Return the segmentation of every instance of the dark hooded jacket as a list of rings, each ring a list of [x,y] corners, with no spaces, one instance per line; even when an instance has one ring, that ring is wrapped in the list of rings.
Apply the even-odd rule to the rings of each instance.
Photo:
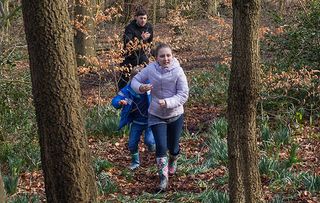
[[[151,43],[153,39],[153,28],[151,24],[150,23],[146,23],[146,25],[142,27],[137,24],[136,20],[134,20],[130,22],[130,24],[126,26],[123,38],[124,38],[124,47],[126,51],[125,55],[125,59],[122,65],[127,66],[130,64],[133,66],[139,65],[144,63],[148,63],[149,61],[143,48],[138,49],[129,52],[128,49],[127,45],[130,41],[134,41],[135,37],[136,38],[140,41],[139,42],[144,44]],[[150,33],[150,37],[146,40],[142,40],[141,36],[143,32],[148,32]]]

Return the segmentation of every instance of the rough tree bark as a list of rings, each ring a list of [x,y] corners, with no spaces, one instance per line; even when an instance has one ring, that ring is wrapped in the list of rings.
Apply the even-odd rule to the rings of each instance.
[[[76,32],[74,40],[76,54],[77,64],[79,66],[86,66],[90,65],[88,60],[92,57],[96,56],[95,43],[95,23],[93,18],[94,16],[95,7],[96,2],[93,0],[75,0],[74,11],[74,19],[79,22],[83,25],[82,30],[80,30],[76,28]]]
[[[232,56],[232,63],[230,81],[228,93],[228,103],[227,114],[229,126],[228,131],[229,180],[230,201],[236,203],[256,203],[261,201],[261,188],[260,177],[258,167],[258,153],[256,131],[256,108],[258,95],[259,73],[259,57],[258,34],[260,11],[260,0],[233,0],[233,33]]]
[[[80,110],[80,92],[79,83],[76,75],[75,54],[73,44],[73,38],[67,10],[67,1],[63,0],[22,0],[22,6],[24,22],[29,55],[32,84],[32,90],[36,112],[41,153],[41,159],[44,176],[47,202],[67,203],[90,202],[95,202],[97,194],[95,184],[95,178],[88,147],[87,138],[84,132],[83,122]]]
[[[6,202],[6,196],[3,182],[2,177],[1,170],[0,173],[0,202]]]

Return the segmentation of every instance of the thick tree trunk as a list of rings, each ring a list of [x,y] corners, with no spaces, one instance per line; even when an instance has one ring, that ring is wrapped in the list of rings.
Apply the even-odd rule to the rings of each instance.
[[[6,196],[3,182],[2,177],[1,170],[0,173],[0,202],[6,202]]]
[[[258,167],[258,153],[256,131],[256,108],[258,95],[259,73],[259,57],[258,34],[260,10],[260,0],[233,0],[233,34],[232,63],[229,89],[228,106],[227,113],[229,126],[228,131],[229,178],[230,200],[235,203],[255,203],[261,201],[261,188],[260,177]]]
[[[67,203],[96,202],[96,195],[95,178],[88,147],[87,138],[84,133],[83,122],[80,110],[80,95],[79,84],[76,74],[76,69],[72,34],[67,9],[67,1],[63,0],[22,0],[24,22],[29,54],[30,66],[32,82],[32,88],[36,113],[41,152],[41,156],[42,168],[44,173],[47,202]]]
[[[76,34],[74,40],[76,54],[77,64],[79,66],[87,66],[89,65],[88,60],[92,57],[96,56],[95,47],[95,24],[93,18],[95,9],[95,1],[93,0],[75,0],[74,13],[75,16],[74,19],[83,25],[82,30],[80,30],[76,28]]]

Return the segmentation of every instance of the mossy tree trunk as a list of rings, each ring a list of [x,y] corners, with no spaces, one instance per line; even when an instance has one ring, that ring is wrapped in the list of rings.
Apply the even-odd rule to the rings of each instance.
[[[228,93],[228,103],[227,114],[229,126],[228,131],[229,180],[230,201],[236,203],[256,203],[262,200],[260,177],[258,167],[258,152],[257,143],[256,120],[256,110],[258,95],[258,87],[260,79],[258,35],[260,11],[260,0],[233,0],[233,33],[232,56],[232,61],[230,81]]]
[[[80,93],[79,82],[76,74],[75,53],[73,43],[73,38],[67,10],[67,1],[63,0],[22,0],[22,6],[24,22],[29,55],[32,84],[32,90],[37,119],[39,139],[41,151],[41,160],[44,176],[47,202],[65,203],[96,202],[97,193],[95,183],[95,178],[88,147],[87,138],[84,131],[84,126],[80,109],[81,105],[80,100]]]

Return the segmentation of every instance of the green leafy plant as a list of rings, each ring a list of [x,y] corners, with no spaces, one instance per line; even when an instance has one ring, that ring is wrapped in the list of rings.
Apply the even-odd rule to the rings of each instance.
[[[9,199],[8,203],[39,203],[41,202],[39,196],[35,195],[25,194],[19,194]]]
[[[276,131],[274,132],[273,137],[274,141],[276,146],[279,147],[282,145],[286,145],[289,144],[290,140],[290,136],[291,134],[290,129],[286,126],[280,125]]]
[[[113,164],[110,162],[104,159],[102,159],[98,158],[94,160],[94,166],[95,172],[96,174],[100,174],[101,172],[109,169],[113,167]]]
[[[229,195],[227,193],[214,190],[210,190],[212,189],[208,190],[207,190],[202,193],[201,194],[198,198],[199,198],[200,202],[205,203],[229,203]]]
[[[319,81],[320,53],[319,39],[320,35],[320,5],[319,1],[308,1],[303,10],[297,15],[282,19],[278,21],[279,25],[277,30],[267,35],[263,43],[262,50],[267,54],[272,54],[272,57],[267,57],[264,62],[262,80],[263,87],[261,93],[261,102],[266,112],[277,115],[284,114],[293,107],[299,111],[294,111],[294,118],[288,118],[288,122],[295,122],[296,125],[299,125],[308,119],[312,125],[315,120],[319,118],[320,95],[318,90],[320,83]]]
[[[220,119],[216,119],[210,126],[209,131],[210,134],[216,137],[222,138],[226,138],[227,136],[228,124],[226,119],[224,118],[218,118]]]
[[[207,158],[207,165],[209,162],[209,165],[213,166],[213,167],[221,164],[226,166],[228,162],[228,153],[226,137],[227,129],[227,123],[225,119],[223,118],[219,118],[219,119],[213,122],[211,127],[210,128],[210,134],[208,134],[208,139],[207,143],[206,143],[209,149],[209,151],[206,156]]]
[[[224,65],[217,65],[214,71],[209,70],[200,72],[200,73],[196,72],[192,73],[192,77],[190,83],[190,99],[187,104],[200,103],[208,105],[225,105],[227,100],[227,92],[229,81],[230,70],[229,70],[228,66]]]
[[[207,156],[209,164],[210,162],[212,167],[217,166],[221,164],[222,165],[226,166],[228,162],[228,158],[227,143],[225,139],[213,138],[211,138],[208,142],[209,152]]]
[[[99,193],[103,195],[113,193],[117,191],[118,190],[117,187],[114,182],[110,179],[109,175],[105,172],[101,172],[98,176],[98,180],[97,182]]]
[[[268,150],[272,150],[273,143],[272,134],[269,125],[269,117],[267,116],[265,116],[262,118],[260,130],[261,131],[260,136],[261,136],[262,144],[263,149]]]
[[[99,158],[98,158],[94,160],[94,164],[95,174],[96,174],[98,179],[97,182],[98,189],[100,194],[104,195],[105,194],[113,193],[113,192],[117,191],[117,188],[113,181],[111,180],[109,176],[106,172],[109,169],[113,167],[113,164],[110,162],[106,160]]]
[[[167,202],[166,197],[168,196],[164,193],[152,193],[142,192],[142,194],[136,197],[132,197],[125,195],[118,195],[116,200],[118,200],[115,202],[124,202],[122,203],[131,202],[137,203],[154,202]],[[186,194],[181,193],[177,192],[176,197],[174,198],[178,203],[180,199],[182,196],[182,198],[186,196]],[[190,192],[189,195],[190,197]]]
[[[125,169],[121,171],[121,176],[124,176],[125,177],[127,181],[132,181],[134,176],[134,173],[131,171],[127,169]]]
[[[299,162],[298,155],[297,157],[297,152],[299,145],[295,143],[291,145],[291,148],[289,153],[289,157],[287,161],[286,160],[286,165],[287,167],[291,167],[294,164]]]
[[[178,173],[191,174],[195,174],[207,171],[210,167],[211,166],[206,166],[200,165],[200,158],[201,160],[200,154],[195,154],[194,156],[190,157],[186,157],[186,155],[182,153],[181,152],[179,159],[179,168]]]
[[[275,195],[271,201],[268,202],[273,203],[284,203],[285,202],[283,198],[281,196],[277,195]]]
[[[266,156],[262,156],[259,163],[259,170],[261,174],[268,175],[270,176],[271,175],[276,171],[278,171],[280,167],[280,165],[278,161],[273,159]]]
[[[38,141],[35,114],[34,108],[32,103],[31,82],[30,73],[18,66],[17,68],[16,61],[26,56],[21,54],[19,49],[12,48],[5,51],[0,54],[0,86],[1,90],[0,95],[0,159],[3,165],[7,167],[10,167],[9,159],[23,160],[23,165],[21,166],[21,170],[25,170],[40,167],[40,153]],[[14,177],[10,178],[10,182],[14,182]]]
[[[294,173],[290,171],[286,168],[282,166],[281,168],[280,168],[276,171],[274,171],[270,185],[270,189],[274,190],[275,191],[286,190],[290,188],[291,188],[295,189],[296,185],[297,182],[295,181],[297,177]]]
[[[228,174],[224,174],[226,175],[215,178],[215,183],[217,183],[217,184],[222,186],[228,183],[229,178]]]
[[[120,111],[116,109],[110,105],[104,105],[106,106],[101,106],[93,107],[95,108],[89,110],[87,114],[86,124],[86,128],[88,132],[93,134],[96,135],[102,135],[108,137],[122,136],[128,133],[128,127],[124,127],[124,129],[122,130],[118,130],[118,128],[120,117]]]
[[[315,175],[317,174],[311,174],[307,173],[302,176],[304,186],[310,191],[313,192],[319,192],[320,190],[320,176]]]
[[[275,192],[283,190],[285,190],[285,188],[286,188],[288,184],[292,184],[293,181],[290,176],[282,177],[283,172],[279,172],[277,176],[275,176],[275,180],[274,178],[270,185],[270,189],[274,191]]]
[[[291,67],[300,68],[306,65],[312,67],[319,68],[320,50],[319,44],[318,40],[320,36],[320,19],[319,15],[320,11],[320,5],[319,1],[309,1],[307,5],[303,11],[295,17],[297,18],[291,22],[291,26],[283,26],[283,32],[276,35],[271,35],[267,38],[268,44],[268,49],[276,54],[276,67],[280,67],[282,70],[286,70],[286,68]],[[279,23],[288,23],[283,21],[279,21]]]
[[[4,187],[5,185],[6,192],[10,195],[14,194],[17,190],[18,183],[19,177],[20,176],[14,175],[16,176],[11,175],[7,175],[3,177]]]
[[[5,174],[3,178],[4,184],[7,194],[11,195],[15,193],[17,189],[19,179],[20,171],[24,161],[21,159],[14,157],[8,157],[9,167],[9,174],[6,175]]]

